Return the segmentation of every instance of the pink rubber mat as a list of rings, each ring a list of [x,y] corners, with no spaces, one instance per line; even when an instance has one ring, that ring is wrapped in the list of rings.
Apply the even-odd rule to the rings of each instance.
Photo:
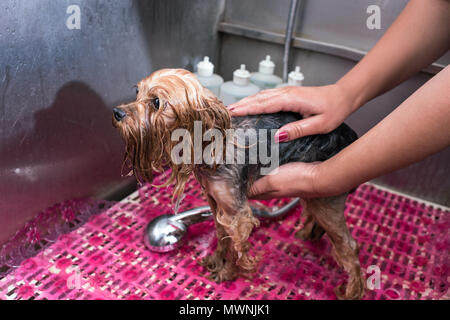
[[[145,185],[133,196],[91,217],[84,225],[60,237],[57,241],[33,257],[27,259],[0,279],[0,299],[336,299],[333,288],[347,279],[346,275],[331,258],[329,241],[326,236],[317,243],[302,242],[294,237],[294,233],[301,228],[301,207],[297,207],[281,220],[264,220],[251,236],[254,250],[263,254],[258,271],[252,279],[243,279],[217,284],[207,279],[208,272],[195,261],[211,252],[215,245],[213,221],[208,221],[190,227],[185,244],[178,251],[162,254],[149,252],[143,245],[143,231],[148,222],[158,215],[171,212],[171,188],[158,189]],[[424,204],[374,187],[367,184],[359,187],[348,199],[346,207],[346,216],[349,227],[361,247],[360,258],[364,273],[370,265],[377,266],[381,272],[380,289],[366,290],[365,299],[448,299],[449,253],[449,211]],[[196,181],[191,181],[188,185],[180,210],[206,204]],[[281,201],[264,202],[271,206],[280,205]]]

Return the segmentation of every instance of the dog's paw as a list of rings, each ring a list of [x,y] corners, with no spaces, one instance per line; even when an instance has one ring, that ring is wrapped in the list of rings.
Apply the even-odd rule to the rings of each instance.
[[[309,240],[311,233],[310,231],[306,230],[303,228],[295,233],[295,237],[299,239],[304,241]]]
[[[224,263],[224,259],[214,254],[210,256],[207,256],[204,258],[198,261],[199,264],[204,267],[209,271],[213,273],[223,268]]]
[[[364,295],[365,288],[364,281],[361,277],[357,277],[350,279],[347,285],[341,285],[337,287],[334,291],[336,295],[339,300],[357,300],[361,299]]]
[[[209,279],[218,283],[222,283],[220,282],[235,280],[238,276],[238,272],[232,268],[231,269],[227,268],[223,268],[215,272],[212,272],[210,276],[208,277]]]
[[[304,241],[319,241],[325,232],[324,229],[319,226],[315,223],[312,225],[306,225],[300,230],[295,233],[295,237],[296,237]]]

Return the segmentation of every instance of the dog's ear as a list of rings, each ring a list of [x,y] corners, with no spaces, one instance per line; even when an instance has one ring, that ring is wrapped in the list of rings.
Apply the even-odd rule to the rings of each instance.
[[[172,151],[179,141],[172,141],[171,134],[178,129],[185,129],[191,136],[190,146],[192,158],[195,154],[194,145],[195,122],[199,120],[202,124],[202,134],[211,129],[220,130],[225,138],[227,129],[231,128],[231,117],[227,109],[222,103],[212,92],[201,85],[193,74],[185,70],[178,69],[174,70],[162,70],[152,77],[158,77],[153,89],[160,88],[158,98],[164,103],[165,109],[161,109],[157,116],[152,118],[152,155],[151,168],[155,171],[163,171],[165,166],[169,166],[172,170],[170,176],[162,186],[175,182],[174,199],[179,198],[183,192],[185,185],[194,169],[194,161],[179,163],[172,161]],[[205,141],[203,147],[207,146]]]
[[[178,105],[173,107],[175,117],[172,129],[182,128],[187,129],[191,136],[190,144],[192,158],[196,152],[193,141],[195,141],[194,132],[194,122],[200,121],[202,125],[202,134],[211,129],[216,129],[221,131],[224,138],[226,135],[226,130],[231,128],[231,117],[227,109],[219,99],[209,90],[204,88],[199,85],[195,92],[186,92],[186,100],[183,106]],[[178,199],[184,191],[184,187],[194,169],[194,160],[188,163],[176,164],[169,160],[169,165],[172,170],[171,175],[164,185],[165,186],[175,181],[174,199]],[[174,146],[180,142],[172,141],[168,149],[169,144],[166,145],[166,155],[169,155]],[[209,142],[203,142],[202,150],[203,150]]]
[[[228,110],[218,98],[207,88],[203,88],[203,91],[200,99],[202,100],[202,107],[200,110],[201,115],[201,119],[205,124],[206,129],[212,129],[214,128],[224,132],[231,127],[231,118],[230,114]]]

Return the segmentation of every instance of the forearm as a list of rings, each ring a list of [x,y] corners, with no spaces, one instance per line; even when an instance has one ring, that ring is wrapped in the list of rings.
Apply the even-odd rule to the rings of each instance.
[[[428,156],[450,146],[450,66],[448,66],[429,81],[405,101],[400,106],[377,125],[355,142],[332,158],[317,166],[315,182],[315,187],[319,194],[333,195],[347,191],[364,182],[421,160]]]
[[[411,0],[396,20],[374,47],[358,64],[336,83],[350,96],[352,112],[368,101],[396,86],[427,66],[449,49],[450,39],[450,0]]]

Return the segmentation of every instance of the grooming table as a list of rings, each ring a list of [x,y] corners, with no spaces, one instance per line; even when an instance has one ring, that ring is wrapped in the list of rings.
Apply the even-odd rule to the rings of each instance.
[[[150,220],[159,215],[173,212],[171,187],[160,189],[145,185],[132,195],[97,214],[91,215],[84,224],[63,235],[36,255],[23,261],[0,279],[0,299],[336,299],[333,288],[346,280],[346,275],[336,264],[330,254],[330,245],[326,235],[317,243],[304,242],[294,237],[294,233],[301,228],[301,207],[297,207],[280,220],[264,220],[251,236],[254,250],[263,254],[258,271],[252,279],[244,279],[218,284],[207,279],[208,272],[197,264],[197,260],[212,252],[215,245],[215,232],[213,222],[207,221],[190,227],[185,244],[177,251],[166,253],[152,253],[145,248],[142,240],[144,228]],[[377,265],[381,271],[381,289],[366,290],[365,299],[448,299],[449,254],[449,209],[426,204],[377,188],[369,184],[364,184],[348,197],[345,210],[347,223],[353,235],[361,247],[360,258],[363,274],[370,265]],[[200,188],[192,179],[187,185],[180,211],[205,204]],[[263,202],[270,206],[279,206],[287,201],[276,200]]]

